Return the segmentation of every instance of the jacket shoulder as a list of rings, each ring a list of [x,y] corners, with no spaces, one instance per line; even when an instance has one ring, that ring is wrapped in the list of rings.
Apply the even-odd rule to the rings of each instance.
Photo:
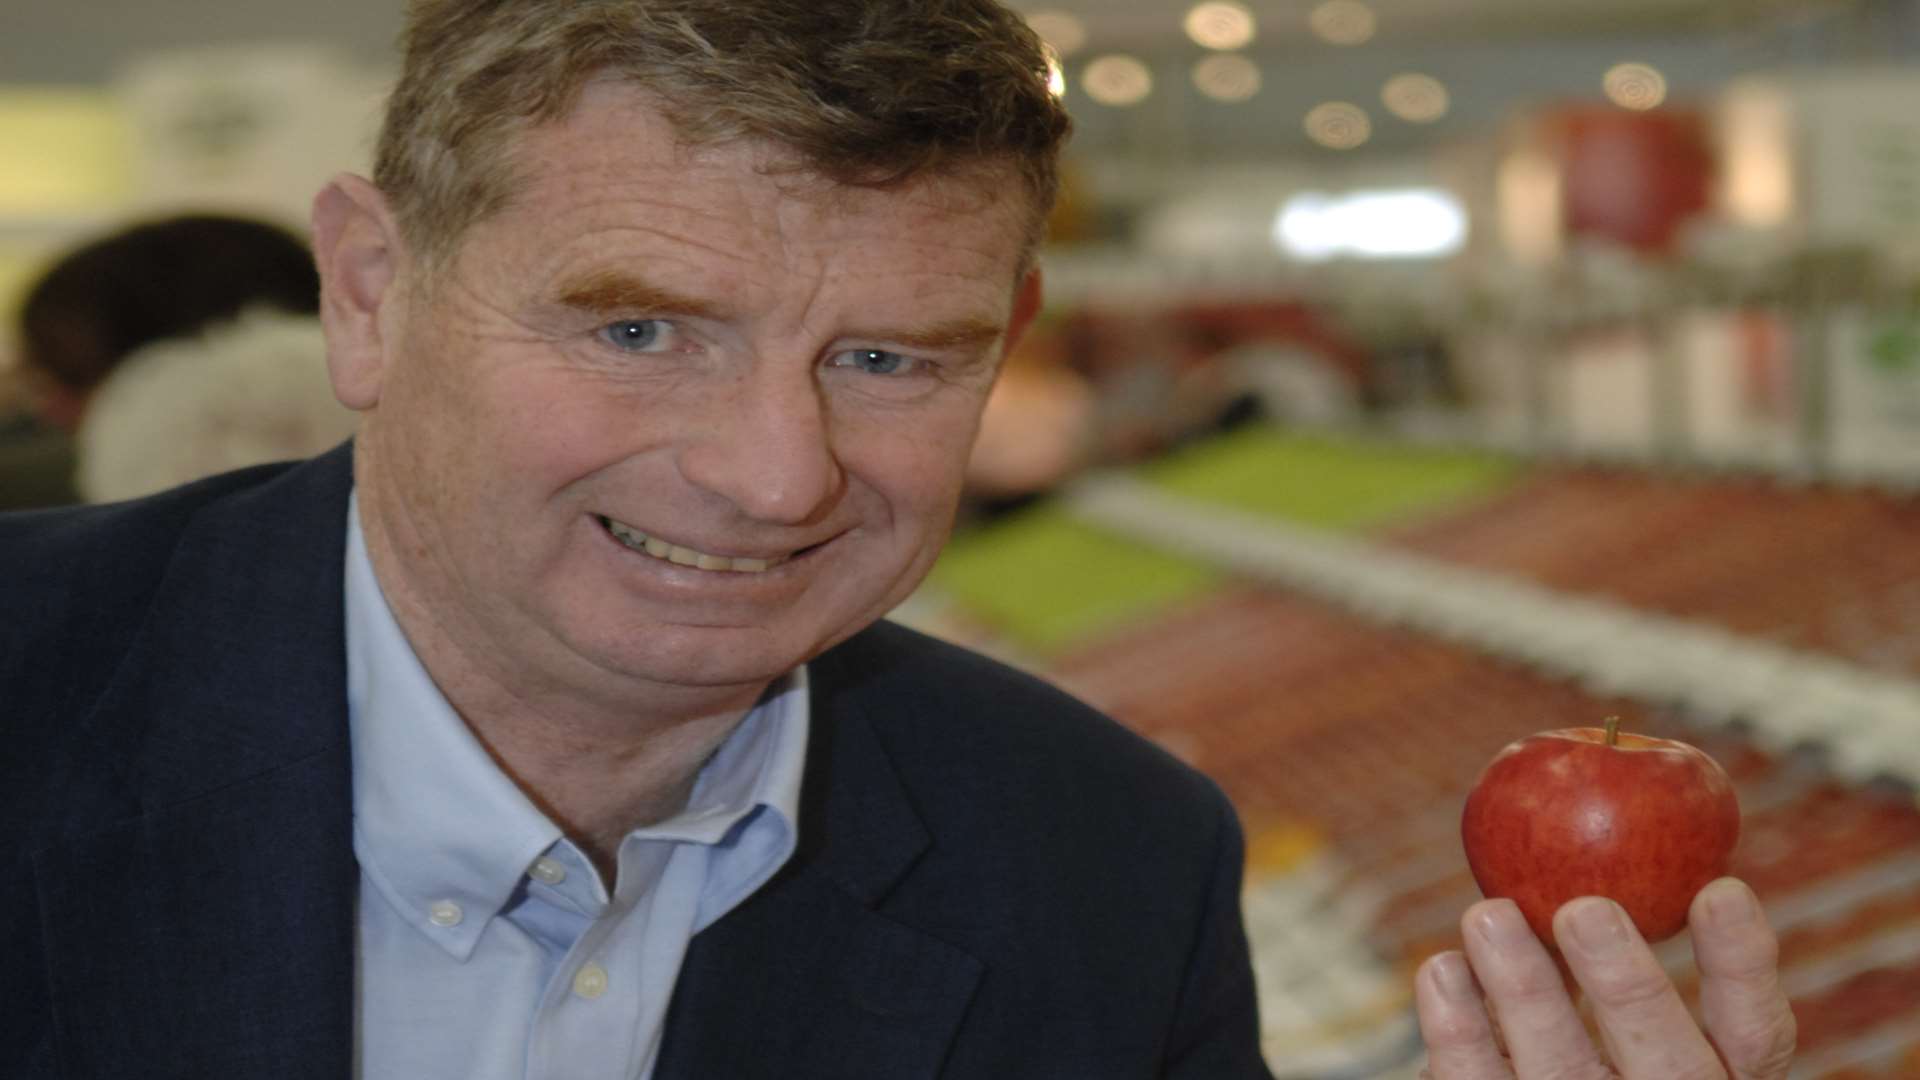
[[[191,524],[207,507],[273,479],[285,466],[265,466],[223,475],[129,502],[0,514],[0,665],[0,735],[10,746],[0,773],[0,792],[23,797],[40,782],[53,755],[103,692],[144,622]]]
[[[204,507],[232,493],[257,485],[285,470],[285,466],[266,466],[225,474],[132,501],[0,514],[0,596],[6,597],[9,618],[0,631],[9,648],[0,651],[0,679],[16,676],[17,648],[23,639],[57,637],[84,653],[88,643],[125,631],[128,612],[142,609],[162,578],[182,533]]]
[[[1181,818],[1194,830],[1216,828],[1226,800],[1213,782],[1154,743],[1045,679],[974,651],[883,620],[820,659],[834,665],[828,680],[847,687],[848,696],[866,715],[902,772],[960,798],[991,797],[1005,805],[1038,813],[1057,812],[1071,802],[1081,812],[1126,817],[1138,813],[1144,799],[1156,803],[1156,813]]]

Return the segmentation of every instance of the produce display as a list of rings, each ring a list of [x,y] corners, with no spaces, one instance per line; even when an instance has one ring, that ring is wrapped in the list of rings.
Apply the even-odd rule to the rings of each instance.
[[[1361,533],[1454,508],[1466,501],[1488,498],[1509,489],[1522,470],[1512,458],[1476,450],[1441,450],[1327,435],[1300,434],[1273,427],[1248,426],[1140,467],[1141,476],[1170,492],[1234,505],[1329,531]]]
[[[1599,595],[1790,646],[1812,650],[1876,670],[1920,676],[1920,527],[1920,497],[1867,488],[1797,484],[1761,477],[1672,476],[1622,469],[1568,468],[1541,469],[1522,483],[1460,513],[1413,523],[1380,537],[1391,545],[1460,564],[1493,569],[1574,593]]]
[[[1072,578],[1075,590],[1100,594],[1086,567],[1048,567],[1048,553],[1088,551],[1086,524],[1050,507],[1015,547],[996,552],[995,525],[968,537],[971,574],[934,579],[952,626],[1073,689],[1216,778],[1239,808],[1250,835],[1248,910],[1269,1055],[1279,1076],[1413,1078],[1420,1052],[1410,1020],[1410,973],[1430,953],[1458,945],[1457,916],[1480,895],[1461,840],[1467,794],[1500,748],[1550,729],[1587,727],[1616,715],[1624,732],[1690,743],[1725,769],[1742,815],[1729,871],[1752,883],[1782,937],[1782,976],[1801,1026],[1800,1071],[1811,1080],[1888,1080],[1920,1076],[1920,811],[1911,783],[1843,778],[1825,744],[1757,741],[1737,716],[1708,716],[1557,675],[1521,654],[1471,646],[1300,592],[1236,578],[1190,555],[1158,554],[1160,571],[1107,585],[1131,599],[1120,619],[1055,620],[1048,635],[1020,634],[998,615],[1021,607],[976,603],[998,573],[1017,583]],[[1322,513],[1296,494],[1316,468],[1353,479],[1384,459],[1369,449],[1339,467],[1340,444],[1319,439],[1296,457],[1285,439],[1248,438],[1214,450],[1237,476],[1208,479],[1194,457],[1155,464],[1152,481],[1401,551],[1811,651],[1842,665],[1914,677],[1920,662],[1920,497],[1762,480],[1558,466],[1491,466],[1438,494],[1410,481],[1398,506],[1386,498],[1352,519]],[[1696,991],[1685,931],[1656,947],[1687,997]],[[1294,495],[1236,493],[1265,469],[1287,472]],[[1105,536],[1131,559],[1152,550],[1139,536]],[[1385,457],[1410,476],[1420,470],[1420,452],[1400,449]]]
[[[933,574],[933,587],[964,600],[965,615],[988,624],[1013,647],[1041,654],[1063,649],[1218,588],[1224,575],[1202,564],[1079,523],[1054,507],[1040,506],[982,532],[959,534],[943,554]]]

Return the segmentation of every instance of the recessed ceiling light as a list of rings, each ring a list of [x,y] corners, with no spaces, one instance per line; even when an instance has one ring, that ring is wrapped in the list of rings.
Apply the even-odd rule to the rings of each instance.
[[[1603,89],[1609,100],[1623,108],[1638,111],[1655,109],[1665,101],[1667,93],[1667,80],[1657,69],[1642,63],[1621,63],[1608,70],[1603,79]]]
[[[1259,91],[1261,84],[1261,73],[1258,65],[1240,55],[1217,54],[1203,58],[1193,67],[1192,81],[1200,92],[1217,101],[1235,103],[1248,100]]]
[[[1109,54],[1098,58],[1089,63],[1081,77],[1082,87],[1093,100],[1102,104],[1119,107],[1134,105],[1145,99],[1152,91],[1152,76],[1147,66],[1136,58],[1122,54]]]
[[[1332,149],[1345,150],[1355,148],[1365,143],[1371,137],[1371,122],[1366,112],[1358,106],[1347,102],[1327,102],[1314,107],[1305,117],[1304,126],[1309,137],[1321,145]]]
[[[1390,78],[1382,88],[1381,99],[1388,111],[1403,120],[1414,123],[1431,123],[1446,115],[1450,105],[1449,95],[1444,85],[1433,77],[1415,73],[1403,73]]]
[[[1246,6],[1233,0],[1208,0],[1191,8],[1184,21],[1185,31],[1194,42],[1206,48],[1225,51],[1242,48],[1251,42],[1255,36],[1256,26],[1253,14]]]
[[[1371,8],[1358,0],[1328,0],[1311,10],[1308,19],[1310,28],[1318,36],[1329,43],[1348,46],[1361,44],[1371,39],[1377,30],[1377,17]]]
[[[1087,41],[1087,32],[1085,24],[1080,18],[1069,13],[1055,10],[1040,10],[1027,15],[1027,22],[1034,31],[1062,57],[1070,56],[1084,47]]]

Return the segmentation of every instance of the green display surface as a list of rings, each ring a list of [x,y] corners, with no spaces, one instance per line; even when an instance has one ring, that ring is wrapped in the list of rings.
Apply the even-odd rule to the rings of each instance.
[[[932,573],[931,583],[944,595],[1019,648],[1040,657],[1056,654],[1218,587],[1225,574],[1195,559],[1178,556],[1077,520],[1057,505],[1041,504],[1018,514],[959,532]],[[1251,428],[1221,436],[1140,468],[1136,475],[1175,494],[1330,531],[1360,532],[1454,506],[1498,490],[1517,475],[1521,466],[1493,454],[1402,446],[1373,440],[1300,435],[1269,428]]]
[[[964,531],[956,536],[932,572],[931,583],[966,609],[969,615],[991,625],[1022,649],[1041,655],[1055,653],[1098,634],[1215,588],[1224,575],[1200,562],[1171,555],[1072,519],[1058,507],[1042,505],[984,527]]]
[[[1139,475],[1173,493],[1284,519],[1295,524],[1336,531],[1363,531],[1406,520],[1486,495],[1510,483],[1523,466],[1496,454],[1467,450],[1443,450],[1368,439],[1296,434],[1273,428],[1248,428],[1214,439],[1143,467]]]

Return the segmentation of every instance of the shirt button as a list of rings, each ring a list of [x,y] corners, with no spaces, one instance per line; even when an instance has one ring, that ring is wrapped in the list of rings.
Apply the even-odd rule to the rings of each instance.
[[[573,980],[573,992],[584,999],[594,999],[603,995],[608,988],[608,975],[605,969],[598,964],[590,963],[583,966],[576,974]]]
[[[442,900],[432,904],[429,909],[429,919],[434,925],[444,928],[449,928],[457,925],[463,920],[463,910],[458,904],[447,900]]]
[[[544,856],[537,859],[529,872],[530,876],[539,881],[549,885],[558,885],[568,877],[566,867],[557,860]]]

